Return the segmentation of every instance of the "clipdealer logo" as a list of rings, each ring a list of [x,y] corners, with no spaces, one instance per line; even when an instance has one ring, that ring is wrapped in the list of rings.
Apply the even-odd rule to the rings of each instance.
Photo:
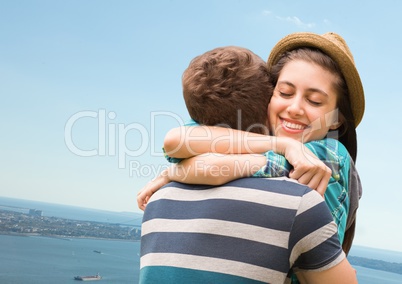
[[[64,133],[64,138],[65,144],[69,151],[74,154],[81,157],[108,156],[118,156],[118,169],[125,169],[129,164],[130,170],[130,177],[134,174],[145,176],[157,175],[157,171],[164,169],[159,165],[154,168],[150,169],[151,165],[143,165],[147,168],[144,169],[140,162],[132,158],[135,158],[145,154],[149,150],[149,155],[157,157],[164,157],[161,150],[156,151],[152,145],[160,144],[155,142],[156,119],[174,119],[178,126],[184,124],[183,119],[175,113],[163,111],[150,112],[150,128],[149,130],[142,124],[135,122],[127,124],[121,123],[117,123],[113,121],[117,116],[115,112],[111,111],[107,112],[105,108],[97,111],[86,110],[77,112],[70,117],[65,124]],[[97,146],[91,149],[85,149],[72,140],[77,122],[84,122],[84,120],[94,120],[97,124]],[[135,149],[128,147],[127,138],[128,134],[139,136],[140,141],[139,147]]]
[[[155,142],[156,124],[156,119],[174,119],[178,126],[184,125],[183,119],[175,113],[163,111],[150,112],[150,128],[149,130],[142,124],[135,122],[127,124],[113,122],[117,115],[114,111],[107,112],[104,108],[97,111],[81,111],[74,114],[67,120],[64,131],[64,136],[65,144],[71,153],[81,157],[106,156],[118,156],[118,169],[126,169],[129,165],[129,173],[130,177],[155,177],[169,166],[142,163],[134,158],[144,155],[150,147],[149,153],[151,157],[163,157],[164,153],[159,149],[156,152],[154,147],[162,141]],[[73,135],[76,130],[76,122],[81,121],[90,120],[97,123],[97,146],[92,149],[83,149],[73,141]],[[213,149],[222,142],[224,142],[239,149],[240,145],[233,145],[233,141],[237,141],[243,145],[248,153],[254,153],[248,147],[249,143],[258,138],[256,136],[244,134],[243,139],[239,139],[239,133],[231,132],[227,135],[216,137],[212,135],[211,130],[205,129],[205,135],[196,138],[200,141],[210,141],[211,147],[211,153],[221,153]],[[338,121],[338,109],[326,114],[324,121],[319,118],[312,122],[311,125],[303,134],[300,142],[304,143],[304,137],[317,130],[320,130],[323,124],[329,127]],[[127,135],[136,135],[141,138],[132,144],[139,145],[137,149],[128,148]],[[313,162],[316,157],[307,148],[302,147],[301,152],[308,158],[313,155]],[[184,139],[186,135],[183,132],[180,139],[179,147],[186,143],[187,149],[191,149],[187,141]],[[338,139],[339,134],[337,129],[326,136],[329,138]],[[268,127],[260,124],[254,124],[247,129],[245,133],[251,133],[250,130],[254,127]],[[206,164],[204,165],[206,171],[211,171],[210,165]],[[239,112],[238,117],[239,125],[241,125],[241,115]],[[199,164],[197,165],[197,171],[201,173]],[[203,153],[192,152],[195,156]],[[228,125],[218,125],[216,126],[229,127]],[[331,171],[338,171],[334,167]],[[278,133],[280,128],[273,132]],[[275,139],[270,143],[276,143]],[[329,150],[325,154],[330,155]]]

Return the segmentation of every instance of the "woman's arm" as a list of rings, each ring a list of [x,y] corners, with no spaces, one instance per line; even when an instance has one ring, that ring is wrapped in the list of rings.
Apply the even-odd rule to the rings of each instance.
[[[269,136],[227,128],[207,126],[192,126],[190,127],[181,127],[175,128],[168,132],[165,138],[164,145],[165,151],[169,156],[177,158],[186,158],[210,152],[214,153],[231,154],[236,153],[241,154],[248,153],[250,154],[255,153],[260,154],[271,150],[284,156],[294,168],[289,177],[298,180],[299,182],[317,190],[322,195],[324,194],[332,171],[321,161],[306,147],[302,143],[290,138]]]
[[[173,165],[166,169],[158,176],[143,187],[137,195],[137,204],[140,209],[144,210],[151,196],[158,190],[170,181],[174,181],[191,184],[220,185],[239,178],[251,176],[266,164],[266,157],[262,155],[252,154],[239,154],[225,155],[213,153],[209,153],[190,158]]]
[[[184,160],[170,168],[168,175],[170,180],[176,181],[184,183],[197,184],[220,185],[239,178],[252,176],[267,164],[266,156],[257,154],[227,154],[225,155],[213,153],[209,153],[189,158]],[[305,153],[301,154],[300,150],[288,150],[290,158],[290,160],[294,161],[295,167],[291,172],[289,177],[295,179],[299,182],[316,190],[323,196],[326,190],[331,175],[331,171],[323,162],[319,160],[312,154],[307,154],[308,148]]]
[[[207,153],[189,158],[184,160],[170,168],[168,175],[170,180],[184,183],[195,184],[220,185],[239,178],[252,176],[255,173],[266,164],[266,158],[264,155],[256,154],[227,154],[227,155],[212,153]]]
[[[220,185],[239,178],[252,176],[267,163],[266,156],[258,154],[229,154],[225,155],[214,153],[209,153],[186,159],[164,170],[158,177],[146,184],[144,188],[137,194],[137,203],[139,208],[144,210],[148,201],[152,194],[171,181],[176,181],[184,183],[197,184]],[[306,185],[316,190],[322,195],[324,194],[332,171],[322,162],[315,157],[306,147],[303,152],[291,144],[285,150],[288,154],[286,158],[294,163],[294,168],[289,177],[293,178]],[[292,139],[290,142],[300,143]]]
[[[187,127],[183,126],[170,130],[165,137],[164,144],[164,150],[168,156],[176,158],[187,158],[205,153],[237,154],[254,153],[260,154],[270,150],[280,153],[284,145],[281,139],[278,143],[276,137],[264,135],[228,128],[209,126],[195,126]]]
[[[179,158],[187,158],[210,152],[231,154],[236,153],[262,153],[272,150],[284,156],[294,168],[289,177],[295,179],[311,188],[315,189],[322,195],[324,194],[332,171],[322,162],[306,147],[301,142],[288,138],[274,137],[226,128],[202,126],[172,128],[166,136],[164,144],[165,151],[169,156]],[[159,176],[144,187],[137,195],[137,202],[140,209],[144,210],[149,198],[156,191],[171,180],[185,183],[219,185],[241,177],[251,176],[266,164],[266,158],[262,155],[214,155],[210,154],[185,160],[167,169]]]

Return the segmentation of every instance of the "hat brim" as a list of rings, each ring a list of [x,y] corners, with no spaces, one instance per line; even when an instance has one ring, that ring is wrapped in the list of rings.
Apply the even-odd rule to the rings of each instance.
[[[356,128],[361,121],[364,113],[365,105],[364,91],[360,77],[352,58],[351,58],[338,46],[330,40],[318,34],[302,32],[303,33],[294,33],[287,36],[282,39],[275,45],[270,54],[267,63],[269,68],[276,64],[283,53],[302,47],[310,47],[319,49],[329,56],[338,64],[345,79],[348,88],[351,106],[355,121],[355,126]]]

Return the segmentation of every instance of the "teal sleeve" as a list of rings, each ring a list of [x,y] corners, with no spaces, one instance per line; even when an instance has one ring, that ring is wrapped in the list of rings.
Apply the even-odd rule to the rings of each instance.
[[[338,227],[338,236],[341,243],[343,243],[344,236],[347,225],[347,220],[350,210],[349,181],[349,175],[351,160],[350,156],[344,145],[337,140],[329,138],[313,141],[305,144],[312,152],[332,170],[332,174],[330,179],[324,196],[326,204],[329,208],[333,218]]]
[[[305,143],[305,145],[316,157],[322,161],[331,169],[332,173],[332,177],[335,181],[339,181],[340,177],[340,171],[349,155],[346,149],[343,144],[342,144],[337,140],[329,138],[325,138],[327,139],[318,140]]]
[[[288,178],[291,169],[293,168],[283,155],[277,154],[273,151],[269,151],[264,153],[267,159],[267,164],[252,176],[255,177],[260,177],[265,178],[278,177],[287,176]]]
[[[347,152],[344,146],[338,141],[334,139],[321,139],[323,140],[312,141],[305,144],[306,147],[311,151],[332,170],[332,177],[336,180],[340,180],[340,175],[339,171],[341,162],[340,160],[340,156],[344,156]],[[288,176],[293,167],[285,158],[283,155],[277,154],[273,151],[269,151],[263,154],[267,157],[267,164],[256,173],[252,177],[275,177]]]
[[[171,157],[167,155],[164,148],[162,148],[164,155],[164,156],[170,164],[171,163],[178,163],[184,159],[181,158],[177,158]]]

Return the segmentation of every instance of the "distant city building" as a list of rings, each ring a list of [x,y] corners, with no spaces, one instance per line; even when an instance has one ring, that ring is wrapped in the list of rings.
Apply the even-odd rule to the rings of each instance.
[[[42,210],[33,209],[29,209],[29,215],[34,216],[42,217],[43,213]]]

